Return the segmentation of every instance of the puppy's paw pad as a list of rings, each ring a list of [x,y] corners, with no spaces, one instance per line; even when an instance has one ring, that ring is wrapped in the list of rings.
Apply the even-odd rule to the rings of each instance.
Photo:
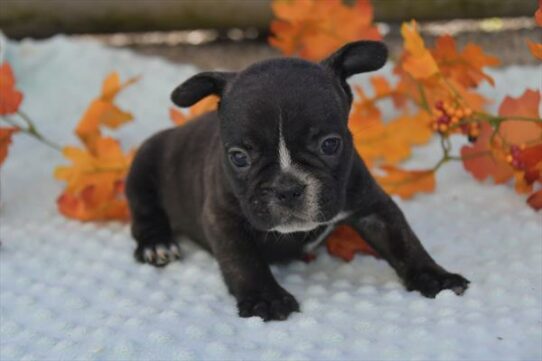
[[[284,290],[281,289],[270,292],[262,292],[250,295],[241,299],[238,303],[239,317],[249,317],[256,316],[261,318],[265,321],[274,320],[285,320],[293,312],[299,312],[299,304],[293,296]]]
[[[142,263],[147,263],[153,265],[157,267],[162,267],[173,261],[177,260],[181,258],[181,254],[178,245],[172,242],[167,243],[159,243],[152,245],[138,245],[134,253],[136,260]]]
[[[407,289],[410,291],[415,290],[419,291],[423,295],[429,298],[433,298],[441,291],[447,289],[452,290],[455,294],[460,295],[464,294],[470,282],[462,276],[458,274],[454,274],[437,270],[429,270],[424,270],[413,273],[407,280]]]

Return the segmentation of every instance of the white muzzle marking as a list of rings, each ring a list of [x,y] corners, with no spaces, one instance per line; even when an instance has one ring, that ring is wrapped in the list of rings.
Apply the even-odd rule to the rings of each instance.
[[[278,226],[273,229],[281,233],[306,232],[315,229],[321,224],[312,220],[318,219],[317,218],[319,210],[318,198],[318,194],[320,190],[320,182],[308,172],[302,169],[299,165],[294,163],[284,138],[282,130],[282,118],[279,124],[279,133],[278,152],[280,167],[282,172],[290,175],[297,179],[301,182],[306,185],[305,194],[305,201],[304,208],[307,221],[302,223],[298,222]]]

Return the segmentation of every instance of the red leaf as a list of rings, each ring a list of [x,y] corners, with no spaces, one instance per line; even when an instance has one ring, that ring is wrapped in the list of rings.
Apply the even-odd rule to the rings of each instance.
[[[489,142],[493,129],[490,125],[484,122],[481,126],[480,135],[474,145],[470,146],[463,146],[461,149],[461,156],[463,159],[463,167],[474,176],[477,180],[482,181],[491,176],[497,184],[506,182],[513,176],[513,172],[511,168],[504,158],[498,157],[492,150]]]
[[[504,99],[499,108],[499,116],[508,117],[512,119],[502,123],[499,129],[499,134],[510,144],[521,144],[533,141],[538,141],[542,139],[542,128],[539,123],[517,120],[513,120],[515,116],[517,117],[540,118],[539,113],[539,107],[541,96],[540,91],[527,89],[522,95],[516,98],[508,96]]]
[[[528,199],[527,198],[527,203],[534,209],[538,211],[538,210],[542,209],[542,189],[530,195]]]
[[[348,262],[352,260],[357,252],[359,252],[379,257],[376,251],[363,240],[356,231],[349,227],[345,226],[339,226],[329,237],[326,244],[327,245],[328,253],[332,255],[340,258]]]
[[[0,115],[14,114],[18,110],[23,99],[23,94],[15,88],[15,78],[11,67],[9,63],[6,62],[0,66]]]
[[[7,157],[8,153],[8,148],[12,141],[12,135],[19,130],[17,129],[19,128],[11,127],[0,127],[0,166],[1,166]]]

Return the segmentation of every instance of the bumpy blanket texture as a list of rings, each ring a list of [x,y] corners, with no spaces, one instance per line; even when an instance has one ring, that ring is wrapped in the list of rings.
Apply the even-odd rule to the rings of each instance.
[[[299,300],[302,310],[287,321],[264,323],[259,318],[241,319],[237,315],[234,299],[227,293],[214,258],[193,244],[183,241],[184,259],[161,269],[135,263],[132,254],[134,247],[128,225],[117,223],[82,223],[64,218],[56,210],[55,200],[64,186],[52,178],[53,167],[66,162],[60,154],[19,133],[1,170],[0,249],[0,360],[64,359],[129,360],[139,359],[180,360],[283,360],[378,360],[430,359],[435,360],[530,360],[542,358],[542,220],[509,185],[479,184],[456,162],[439,171],[437,192],[399,203],[430,253],[449,270],[462,273],[473,282],[463,298],[446,291],[431,300],[405,290],[391,268],[384,262],[368,256],[357,256],[350,264],[329,256],[323,247],[318,250],[318,259],[311,263],[296,262],[272,268],[279,282]],[[191,65],[175,65],[156,58],[135,55],[129,51],[109,49],[92,42],[57,37],[46,41],[8,42],[5,57],[12,65],[25,98],[23,108],[49,137],[62,144],[79,144],[72,131],[89,101],[99,93],[102,80],[109,71],[119,70],[123,79],[140,73],[142,80],[119,95],[119,104],[135,114],[135,122],[116,132],[125,147],[135,147],[153,132],[171,125],[168,116],[170,90],[198,70]],[[506,94],[517,96],[527,87],[540,89],[542,67],[508,67],[492,72],[498,87],[483,86],[484,94],[495,101],[494,109]],[[424,149],[417,149],[409,166],[431,165],[440,155],[437,142]],[[357,76],[352,82],[367,83],[368,76]],[[381,73],[392,74],[389,64]],[[463,139],[453,139],[457,146]]]

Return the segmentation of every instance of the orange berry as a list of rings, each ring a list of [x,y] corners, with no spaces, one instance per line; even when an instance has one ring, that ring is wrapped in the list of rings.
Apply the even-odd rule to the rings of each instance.
[[[445,124],[440,124],[438,127],[441,132],[446,132],[448,130],[448,126]]]
[[[459,122],[459,117],[455,116],[454,115],[451,119],[452,124],[455,124]]]
[[[472,109],[468,107],[464,109],[464,115],[467,117],[471,115],[472,113]]]
[[[513,159],[512,154],[511,156],[510,154],[506,156],[506,161],[510,163],[514,160]]]
[[[458,108],[455,112],[455,116],[459,118],[460,119],[464,117],[464,113],[463,110],[459,109]]]

